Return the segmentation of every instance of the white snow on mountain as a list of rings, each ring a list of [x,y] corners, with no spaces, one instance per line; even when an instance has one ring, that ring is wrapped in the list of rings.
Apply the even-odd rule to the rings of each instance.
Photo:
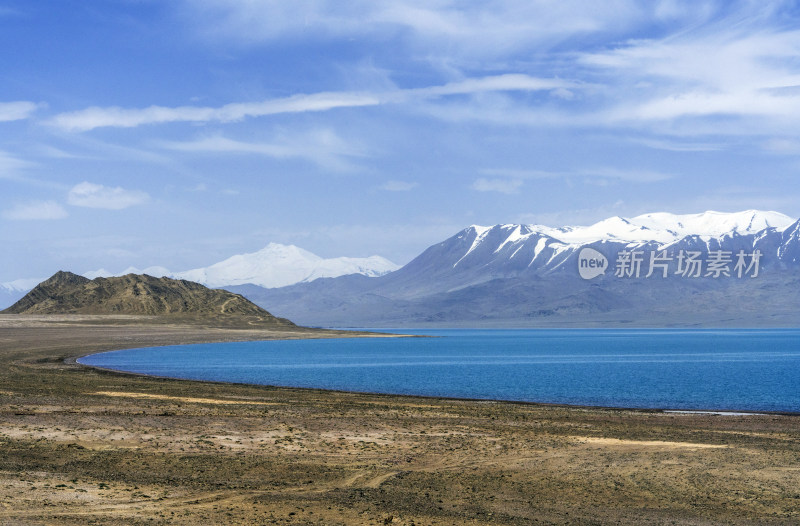
[[[4,309],[14,304],[26,294],[30,290],[46,278],[34,278],[30,279],[19,279],[12,281],[0,283],[0,310]]]
[[[211,287],[218,287],[232,285],[253,284],[268,288],[280,287],[324,277],[336,277],[349,274],[361,274],[372,277],[381,275],[400,268],[390,261],[379,256],[364,258],[352,258],[344,257],[325,259],[296,246],[271,243],[264,248],[254,253],[236,255],[207,267],[176,273],[174,277],[198,282]]]
[[[48,278],[31,278],[29,279],[19,279],[12,281],[0,283],[0,291],[12,293],[15,292],[26,292],[32,289],[39,283]]]
[[[688,236],[699,236],[703,241],[726,236],[774,232],[783,233],[795,220],[779,212],[748,210],[734,213],[724,213],[712,211],[696,214],[649,213],[630,218],[612,217],[588,226],[551,227],[540,225],[497,225],[490,227],[474,225],[455,235],[459,240],[469,236],[471,246],[463,253],[457,254],[455,264],[449,264],[455,269],[475,251],[485,252],[484,242],[491,240],[492,252],[497,255],[509,244],[513,247],[505,257],[512,259],[525,256],[531,265],[560,265],[572,250],[584,244],[601,241],[618,242],[636,245],[654,241],[663,246],[678,242]],[[344,257],[325,259],[296,246],[271,243],[257,252],[236,255],[206,267],[174,273],[163,267],[149,267],[141,270],[132,266],[117,274],[101,269],[84,273],[87,278],[118,276],[143,273],[158,277],[164,276],[195,281],[211,287],[252,284],[268,288],[275,288],[325,277],[336,277],[349,274],[361,274],[372,277],[383,275],[398,269],[397,265],[379,256],[364,258],[350,258]],[[0,293],[7,295],[29,290],[43,279],[21,279],[0,284]],[[521,250],[530,242],[531,250]]]
[[[322,259],[311,274],[302,281],[311,281],[318,278],[327,277],[335,277],[348,274],[362,274],[369,277],[376,277],[397,270],[399,266],[388,260],[379,256],[373,256],[365,258],[357,258],[343,257],[327,259]]]
[[[703,213],[679,215],[668,213],[651,213],[630,218],[612,217],[588,226],[571,226],[555,228],[541,225],[502,225],[513,229],[505,243],[512,243],[536,234],[543,234],[569,245],[580,245],[600,241],[612,241],[634,243],[653,241],[660,243],[671,243],[693,234],[705,239],[736,233],[740,235],[751,234],[771,227],[781,231],[796,221],[779,212],[748,210],[743,212],[727,213],[708,211]],[[490,228],[474,225],[478,236],[473,244],[473,248],[480,244]]]
[[[612,217],[588,226],[551,227],[542,225],[502,224],[489,227],[473,225],[456,235],[457,239],[470,239],[470,245],[451,266],[456,269],[464,262],[470,261],[470,265],[476,265],[475,253],[481,253],[483,258],[487,257],[486,245],[492,247],[490,259],[496,262],[496,257],[512,259],[523,253],[528,259],[530,266],[543,266],[555,268],[567,261],[567,256],[583,245],[598,242],[612,242],[635,246],[654,242],[665,248],[690,236],[695,236],[707,244],[713,239],[721,240],[727,236],[756,234],[766,236],[771,232],[779,235],[796,221],[779,212],[748,210],[743,212],[725,213],[712,211],[696,214],[649,213],[631,218]]]
[[[400,268],[390,261],[379,256],[364,258],[354,258],[344,257],[325,259],[296,246],[271,243],[257,252],[236,255],[206,267],[177,272],[172,272],[163,267],[154,266],[141,270],[135,267],[130,267],[118,273],[113,273],[103,269],[87,272],[82,275],[88,278],[119,276],[129,274],[147,274],[157,277],[163,276],[197,282],[210,287],[220,287],[233,285],[254,284],[269,288],[279,287],[326,277],[336,277],[349,274],[361,274],[371,277],[379,276]]]

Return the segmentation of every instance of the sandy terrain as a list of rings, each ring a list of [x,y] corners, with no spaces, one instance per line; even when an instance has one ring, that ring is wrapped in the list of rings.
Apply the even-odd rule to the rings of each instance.
[[[197,342],[333,336],[325,331],[264,332],[254,328],[216,328],[143,317],[27,316],[0,316],[0,524],[641,524],[800,524],[800,417],[783,415],[720,415],[611,410],[370,395],[158,379],[88,369],[64,360],[98,350]]]

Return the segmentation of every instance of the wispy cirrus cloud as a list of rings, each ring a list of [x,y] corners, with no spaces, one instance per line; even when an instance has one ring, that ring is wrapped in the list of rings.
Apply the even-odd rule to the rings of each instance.
[[[425,55],[434,60],[443,55],[451,60],[504,55],[535,46],[550,46],[578,36],[602,32],[616,32],[648,17],[671,18],[685,14],[678,11],[660,8],[665,2],[653,2],[648,6],[632,0],[613,0],[602,5],[574,0],[534,2],[522,0],[494,0],[486,2],[466,3],[447,0],[399,0],[391,2],[360,0],[344,3],[333,0],[299,0],[294,2],[238,0],[186,0],[182,5],[182,14],[204,39],[251,45],[302,35],[306,38],[321,39],[386,38],[387,34],[412,49],[425,49]]]
[[[627,139],[633,143],[640,144],[649,148],[675,152],[710,152],[719,151],[725,149],[726,145],[719,143],[688,141],[669,140],[658,138],[635,137]]]
[[[142,204],[149,200],[149,195],[145,192],[137,190],[131,190],[120,187],[110,187],[98,184],[87,182],[83,182],[76,185],[68,192],[67,199],[69,204],[74,206],[113,210],[120,210]]]
[[[365,156],[366,152],[360,145],[344,139],[333,130],[322,128],[304,132],[291,134],[281,133],[271,142],[254,142],[237,140],[217,135],[186,141],[167,141],[159,143],[161,147],[174,151],[207,154],[224,154],[257,155],[280,159],[303,159],[329,169],[342,170],[354,169],[351,159]]]
[[[521,74],[505,74],[494,76],[468,79],[424,88],[397,89],[376,93],[342,92],[327,92],[300,95],[257,102],[233,103],[217,107],[182,106],[176,107],[152,106],[146,108],[92,107],[77,111],[58,114],[48,121],[50,125],[68,131],[85,131],[105,127],[137,127],[142,125],[181,122],[203,123],[208,122],[233,122],[251,118],[290,113],[321,112],[342,108],[351,108],[412,102],[416,100],[490,92],[554,90],[579,87],[576,83],[558,79],[544,79]]]
[[[604,167],[564,171],[551,171],[501,168],[487,169],[480,171],[485,175],[501,177],[508,181],[519,181],[535,179],[598,179],[615,180],[638,183],[651,183],[664,181],[673,177],[672,175],[658,171],[646,169],[624,169]]]
[[[724,9],[719,5],[699,23],[659,38],[630,40],[610,49],[580,52],[576,64],[601,77],[607,91],[613,88],[625,95],[625,99],[609,105],[596,114],[614,126],[626,125],[676,123],[686,119],[690,124],[680,129],[685,133],[696,122],[712,123],[712,127],[700,126],[695,133],[765,133],[793,121],[800,109],[800,67],[796,60],[800,50],[800,31],[779,2],[764,4],[733,2]],[[748,126],[713,126],[714,119],[722,117],[746,121]]]
[[[272,115],[316,112],[406,103],[412,111],[451,122],[473,121],[512,126],[630,129],[648,128],[662,135],[689,135],[766,133],[792,126],[800,107],[800,70],[795,59],[800,53],[800,32],[781,20],[785,15],[778,4],[661,1],[644,3],[631,0],[617,0],[601,7],[574,0],[562,2],[527,2],[520,0],[502,0],[467,6],[444,0],[435,2],[407,0],[387,4],[364,1],[348,3],[322,1],[272,2],[206,0],[184,4],[182,12],[193,24],[219,36],[252,44],[277,39],[297,38],[305,41],[381,34],[413,56],[414,45],[442,39],[440,64],[448,64],[445,78],[461,79],[430,86],[364,91],[329,91],[251,102],[236,102],[216,107],[155,105],[143,108],[95,107],[57,114],[46,122],[60,129],[79,132],[108,127],[132,127],[170,123],[227,123]],[[459,61],[453,50],[464,47],[480,54],[480,48],[491,49],[502,61],[474,58],[467,66],[452,66]],[[533,63],[514,58],[515,49],[534,54]],[[738,119],[740,126],[720,126],[719,117]],[[550,101],[524,96],[529,92],[548,92]],[[659,26],[642,37],[642,23]],[[560,46],[556,52],[543,54],[549,42]],[[481,72],[506,70],[505,74],[485,75]],[[476,95],[467,102],[458,95]],[[396,31],[387,37],[386,28]]]
[[[47,201],[34,201],[18,204],[10,209],[2,211],[2,216],[6,219],[18,221],[41,220],[54,220],[66,218],[68,215],[67,211],[57,202],[51,200]]]
[[[14,102],[0,102],[0,122],[6,122],[10,121],[23,120],[31,117],[35,111],[42,107],[42,104],[26,101],[16,101]]]
[[[299,95],[283,98],[251,103],[233,103],[218,107],[181,106],[177,107],[151,106],[143,109],[114,107],[92,107],[77,111],[58,114],[50,120],[47,124],[69,131],[86,131],[103,127],[134,127],[150,124],[159,124],[175,122],[230,122],[237,121],[250,117],[259,117],[278,114],[327,111],[335,108],[368,106],[378,104],[379,100],[369,94],[347,93],[318,93],[307,95]]]
[[[0,151],[0,179],[16,177],[20,170],[34,166],[32,162],[20,159],[8,153],[9,152]]]
[[[580,83],[557,78],[542,78],[521,74],[512,74],[507,74],[476,78],[470,78],[437,86],[402,90],[398,92],[399,97],[404,98],[423,97],[423,98],[440,96],[472,94],[491,92],[518,91],[539,91],[563,89],[580,87]]]

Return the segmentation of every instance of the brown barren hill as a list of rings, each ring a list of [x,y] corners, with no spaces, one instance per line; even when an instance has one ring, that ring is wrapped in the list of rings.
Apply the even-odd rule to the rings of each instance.
[[[239,318],[286,326],[294,326],[290,321],[272,316],[270,313],[241,296],[224,290],[210,289],[200,284],[190,281],[131,274],[119,277],[89,279],[69,272],[59,271],[47,280],[39,284],[24,297],[3,312],[10,314],[113,314],[212,318],[217,320]]]

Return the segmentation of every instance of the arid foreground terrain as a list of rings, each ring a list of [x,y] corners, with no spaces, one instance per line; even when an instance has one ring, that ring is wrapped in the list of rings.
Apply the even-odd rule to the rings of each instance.
[[[91,370],[64,360],[101,350],[195,342],[331,336],[324,331],[215,328],[145,317],[0,315],[0,524],[606,524],[800,524],[800,417],[777,415],[724,416],[593,409],[371,395],[156,379]]]

